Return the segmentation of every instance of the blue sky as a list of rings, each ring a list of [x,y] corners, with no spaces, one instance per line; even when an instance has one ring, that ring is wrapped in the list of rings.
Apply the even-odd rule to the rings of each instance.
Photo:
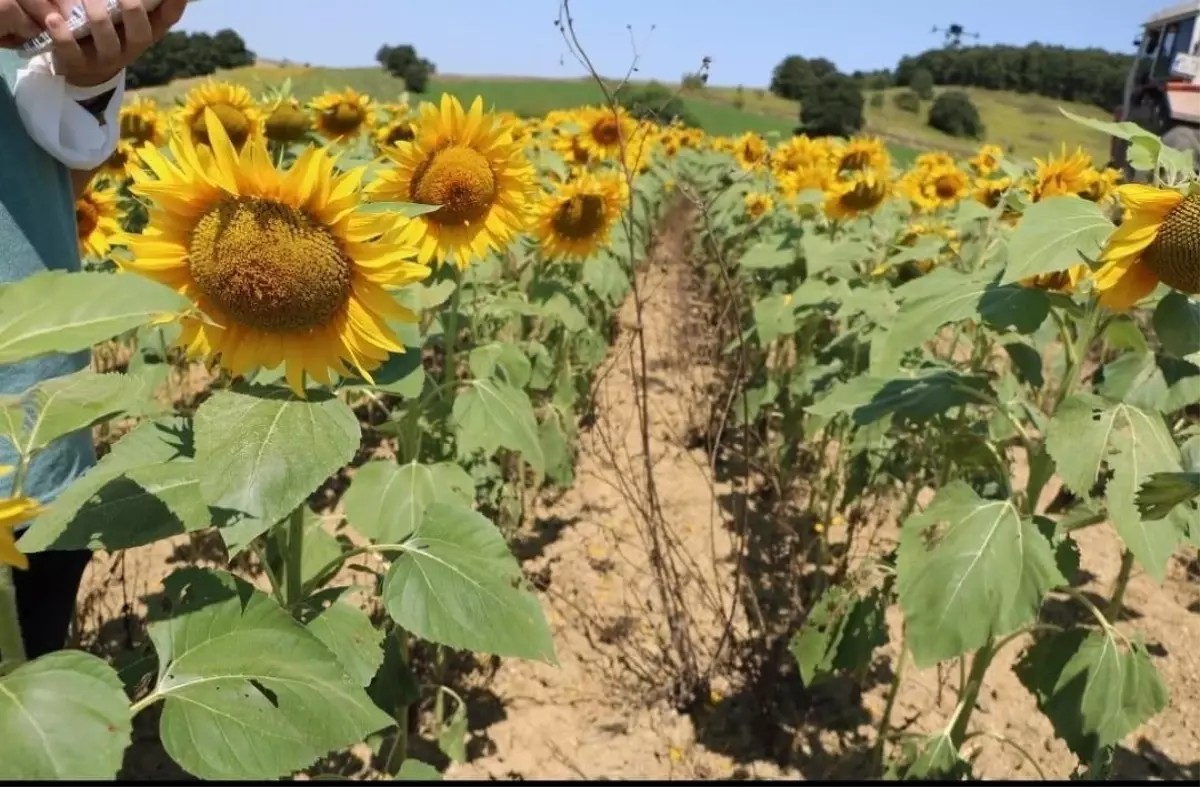
[[[941,44],[941,37],[929,30],[954,22],[980,34],[979,43],[1023,44],[1034,40],[1071,46],[1096,46],[1127,53],[1143,19],[1178,0],[765,0],[574,0],[572,4],[578,36],[599,70],[606,75],[624,74],[634,54],[628,24],[637,43],[640,77],[674,80],[697,67],[704,56],[712,57],[712,84],[764,86],[774,65],[787,54],[829,58],[845,71],[894,66],[899,57]],[[411,43],[443,73],[481,75],[579,76],[583,73],[553,25],[559,0],[203,0],[189,7],[181,27],[193,31],[237,30],[260,57],[339,67],[370,65],[380,43]]]

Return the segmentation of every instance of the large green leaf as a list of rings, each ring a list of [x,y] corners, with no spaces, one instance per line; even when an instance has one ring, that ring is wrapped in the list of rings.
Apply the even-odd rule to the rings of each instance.
[[[375,627],[366,611],[359,605],[343,599],[356,589],[349,587],[336,587],[325,589],[305,599],[296,610],[296,618],[336,656],[348,676],[364,688],[371,682],[383,661],[382,632]]]
[[[760,299],[753,304],[753,319],[761,346],[767,346],[781,336],[792,334],[798,329],[791,295],[774,295]]]
[[[394,561],[383,585],[383,598],[389,614],[398,625],[419,637],[458,649],[555,662],[552,638],[537,598],[524,588],[522,572],[497,527],[479,514],[464,506],[433,503],[427,506],[419,527],[404,545],[404,553]]]
[[[137,411],[146,392],[142,379],[118,373],[97,374],[86,368],[77,372],[43,381],[20,396],[19,403],[15,397],[0,397],[0,407],[13,413],[15,407],[22,407],[27,415],[23,426],[17,426],[15,418],[0,418],[0,436],[8,437],[26,453],[39,451],[58,438],[105,421],[129,410]],[[15,425],[20,432],[10,432]]]
[[[79,351],[150,322],[160,316],[177,313],[190,305],[187,300],[169,288],[141,276],[93,272],[73,273],[56,271],[37,274],[13,284],[0,285],[0,366],[45,354]]]
[[[378,460],[362,466],[356,471],[350,487],[343,498],[346,520],[360,533],[376,543],[396,543],[410,536],[420,524],[428,506],[436,502],[470,505],[474,497],[474,481],[460,465],[449,463],[428,465],[415,462],[402,465]]]
[[[853,265],[869,258],[871,251],[862,241],[851,239],[840,239],[832,241],[826,236],[807,233],[800,240],[809,276],[815,276],[828,271],[843,276],[848,276],[854,273]]]
[[[1036,698],[1039,708],[1050,720],[1057,734],[1078,757],[1088,761],[1098,748],[1117,744],[1167,705],[1167,689],[1141,642],[1131,642],[1128,649],[1123,647],[1112,630],[1090,632],[1076,629],[1045,636],[1027,650],[1016,665],[1017,676]]]
[[[783,246],[783,236],[776,235],[766,238],[747,249],[739,261],[739,267],[750,270],[768,270],[786,267],[795,261],[795,252],[792,248]]]
[[[254,387],[241,390],[216,392],[199,408],[195,416],[196,461],[199,466],[201,492],[211,506],[241,512],[255,519],[234,533],[225,532],[226,543],[235,551],[300,505],[316,488],[353,458],[362,438],[356,414],[341,400],[323,392],[309,391],[307,400],[296,399],[287,389]]]
[[[901,354],[934,337],[942,326],[968,319],[979,319],[998,329],[1012,328],[1021,333],[1032,333],[1042,324],[1049,312],[1049,301],[1043,291],[1016,286],[1002,286],[994,283],[994,273],[987,270],[968,275],[950,271],[917,280],[898,289],[896,294],[902,301],[894,322],[890,325],[878,351],[893,365],[898,363]]]
[[[916,421],[925,421],[956,406],[978,402],[978,398],[971,392],[983,393],[988,390],[987,380],[981,377],[966,376],[952,370],[938,370],[909,378],[883,378],[864,375],[834,386],[820,400],[805,408],[810,414],[828,417],[841,413],[849,413],[857,424],[865,425],[892,414]]]
[[[1088,259],[1096,259],[1114,226],[1102,208],[1093,202],[1073,196],[1050,197],[1028,207],[1009,240],[1008,263],[1000,284],[1010,284],[1029,277],[1065,270]]]
[[[789,649],[796,661],[804,684],[810,686],[839,672],[856,670],[869,663],[874,649],[887,643],[884,594],[878,589],[873,589],[865,594],[841,585],[834,585],[825,592],[800,629],[792,638]]]
[[[187,532],[203,529],[220,522],[223,518],[209,509],[200,492],[197,467],[191,458],[190,434],[184,419],[142,422],[112,446],[112,450],[57,497],[44,514],[38,517],[20,540],[24,552],[73,549],[112,550],[131,548]]]
[[[1166,351],[1180,358],[1184,358],[1200,351],[1200,301],[1173,290],[1158,303],[1153,316],[1154,330]]]
[[[966,653],[983,645],[989,638],[1010,633],[1036,617],[1046,591],[1065,582],[1056,564],[1052,547],[1033,522],[1023,518],[1011,501],[981,499],[967,484],[957,480],[941,489],[927,510],[904,521],[896,560],[899,603],[905,615],[908,641],[916,664],[923,667]]]
[[[103,660],[85,652],[64,650],[46,655],[21,665],[11,673],[0,678],[0,730],[4,751],[0,759],[0,779],[7,781],[59,780],[112,780],[116,777],[131,739],[132,727],[128,701],[117,673]]]
[[[1124,403],[1107,401],[1091,394],[1079,394],[1064,400],[1047,429],[1046,449],[1053,457],[1066,486],[1077,494],[1088,495],[1106,462],[1114,474],[1105,487],[1108,509],[1114,525],[1127,546],[1146,570],[1159,581],[1163,580],[1169,558],[1187,528],[1185,509],[1176,509],[1163,521],[1146,520],[1137,507],[1137,497],[1140,487],[1155,473],[1181,471],[1180,455],[1160,414]]]
[[[169,576],[164,584],[171,606],[170,617],[150,623],[149,634],[160,662],[154,694],[164,702],[159,731],[164,748],[181,767],[200,779],[265,780],[288,776],[328,753],[361,741],[370,733],[393,724],[391,717],[379,710],[323,642],[264,594],[228,573],[186,568]]]
[[[526,388],[532,376],[532,364],[528,356],[517,346],[509,342],[498,341],[482,345],[472,349],[469,355],[469,364],[472,374],[477,378],[489,378],[498,373],[502,375],[505,381],[517,388]]]
[[[545,475],[545,462],[538,437],[537,420],[531,403],[525,392],[501,381],[476,379],[469,382],[464,390],[457,395],[453,404],[452,419],[460,455],[468,455],[476,450],[481,450],[488,455],[495,453],[500,447],[519,452],[522,458],[540,475]]]

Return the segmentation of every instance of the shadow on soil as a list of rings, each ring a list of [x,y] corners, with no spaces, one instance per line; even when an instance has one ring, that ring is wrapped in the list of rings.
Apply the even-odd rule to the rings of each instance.
[[[871,758],[872,740],[862,734],[873,722],[861,699],[865,691],[893,679],[889,659],[878,658],[859,680],[839,676],[812,687],[804,686],[789,647],[791,637],[802,624],[829,578],[810,561],[814,515],[789,511],[763,496],[735,492],[721,497],[719,503],[736,527],[745,527],[747,562],[743,570],[743,599],[752,622],[750,635],[733,645],[733,671],[744,683],[733,694],[692,712],[698,741],[713,751],[722,752],[741,765],[769,759],[784,768],[798,769],[806,779],[864,779],[877,775]]]

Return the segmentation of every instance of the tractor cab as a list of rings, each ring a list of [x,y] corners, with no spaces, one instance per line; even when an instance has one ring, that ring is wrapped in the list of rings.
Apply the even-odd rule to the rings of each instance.
[[[1114,113],[1118,121],[1130,121],[1163,138],[1167,145],[1184,150],[1193,150],[1200,161],[1200,0],[1190,0],[1157,12],[1143,24],[1142,34],[1136,42],[1137,52],[1125,84],[1122,106]],[[1113,140],[1113,165],[1125,168],[1125,142]]]

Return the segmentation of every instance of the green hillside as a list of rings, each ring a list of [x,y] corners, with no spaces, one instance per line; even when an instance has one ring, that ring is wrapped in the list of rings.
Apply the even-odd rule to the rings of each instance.
[[[1059,105],[1082,116],[1105,117],[1097,107],[1059,102],[1039,96],[967,88],[987,128],[986,140],[1004,146],[1016,159],[1028,159],[1055,150],[1065,141],[1070,148],[1079,145],[1092,154],[1098,166],[1108,161],[1108,137],[1071,122],[1058,112]],[[439,75],[430,81],[428,96],[448,92],[467,102],[479,94],[494,108],[528,116],[541,115],[551,110],[598,103],[603,97],[600,88],[590,79],[563,80]],[[750,131],[788,136],[798,121],[799,105],[756,88],[708,87],[683,93],[684,102],[708,134],[734,135]],[[381,100],[392,100],[404,92],[403,82],[378,68],[337,69],[266,65],[221,72],[216,77],[248,86],[255,94],[290,77],[295,95],[304,100],[325,91],[350,86]],[[887,90],[883,107],[867,106],[867,132],[884,138],[901,164],[911,159],[919,149],[944,149],[968,156],[979,143],[950,137],[924,124],[929,102],[925,102],[919,115],[902,111],[891,102],[898,89]],[[138,91],[168,104],[183,95],[197,80],[181,80],[166,86]]]
[[[1112,118],[1096,106],[1054,100],[1036,95],[963,87],[975,103],[987,130],[985,140],[1006,147],[1015,159],[1025,160],[1054,151],[1064,142],[1071,148],[1081,146],[1092,155],[1097,166],[1103,166],[1109,159],[1109,137],[1070,121],[1059,112],[1059,106],[1078,115],[1108,120]],[[923,148],[938,148],[965,154],[975,149],[979,143],[950,136],[928,126],[925,121],[931,101],[922,102],[920,114],[905,112],[894,105],[893,97],[906,88],[894,88],[884,91],[883,107],[870,106],[870,93],[866,93],[866,132],[878,135],[892,142]],[[704,88],[705,97],[732,105],[740,103],[747,112],[784,119],[798,117],[799,103],[775,96],[763,89]]]
[[[591,80],[546,80],[522,78],[457,77],[439,75],[430,81],[426,96],[449,92],[468,102],[480,94],[490,106],[524,115],[542,115],[551,110],[598,103],[604,98],[601,89]],[[304,100],[326,90],[349,86],[383,100],[393,99],[404,91],[404,82],[377,68],[340,69],[267,66],[219,72],[216,77],[248,86],[254,93],[275,85],[290,76],[294,93]],[[704,98],[689,98],[686,103],[706,132],[711,134],[728,135],[753,131],[764,134],[790,135],[796,121],[773,114],[739,110],[726,101]],[[166,86],[138,91],[168,103],[183,95],[198,80],[181,80]]]

